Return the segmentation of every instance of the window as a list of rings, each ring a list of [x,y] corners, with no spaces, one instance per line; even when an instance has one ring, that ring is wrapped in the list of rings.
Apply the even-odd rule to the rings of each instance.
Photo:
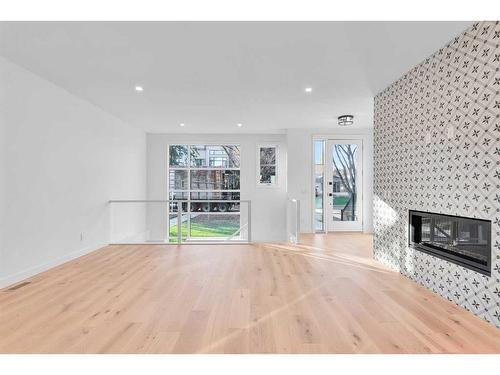
[[[314,143],[314,184],[315,188],[314,203],[314,227],[316,232],[321,232],[325,231],[324,218],[324,186],[325,182],[324,180],[325,172],[324,174],[325,154],[325,140],[316,140]],[[334,181],[334,189],[337,187],[336,183]]]
[[[236,145],[169,145],[169,177],[168,181],[169,199],[174,200],[186,200],[182,205],[182,224],[181,229],[183,238],[213,238],[230,236],[238,232],[240,225],[240,147]],[[176,242],[177,232],[177,204],[172,202],[169,206],[170,213],[169,228],[169,237],[172,242]]]
[[[259,185],[268,186],[272,186],[277,185],[277,173],[278,147],[275,145],[263,145],[258,147],[258,176],[257,180]]]

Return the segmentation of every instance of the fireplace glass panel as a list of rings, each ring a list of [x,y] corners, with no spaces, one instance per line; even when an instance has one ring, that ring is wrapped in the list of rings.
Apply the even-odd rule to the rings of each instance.
[[[410,244],[417,249],[489,275],[491,274],[491,243],[490,239],[491,231],[491,221],[415,211],[410,211]]]
[[[444,218],[444,219],[439,218],[435,218],[434,221],[434,239],[433,237],[434,242],[440,243],[451,244],[452,242],[452,227],[453,223],[452,220]]]
[[[471,257],[482,263],[486,264],[488,257],[488,241],[486,237],[488,230],[485,224],[479,223],[478,224],[472,223],[468,223],[459,221],[456,239],[454,243],[455,250],[466,256]]]
[[[423,217],[422,220],[421,225],[421,238],[422,242],[430,242],[431,240],[431,219],[427,217]]]
[[[484,224],[476,224],[461,222],[460,221],[458,227],[457,240],[459,245],[486,245],[488,242],[486,235],[487,230]]]

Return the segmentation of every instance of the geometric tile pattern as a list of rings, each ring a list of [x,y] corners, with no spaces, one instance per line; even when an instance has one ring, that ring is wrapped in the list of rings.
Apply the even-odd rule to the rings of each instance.
[[[500,52],[500,22],[478,22],[381,92],[375,97],[374,114],[374,254],[375,258],[445,298],[467,309],[500,328]],[[408,209],[479,218],[492,220],[492,273],[489,277],[408,247]]]

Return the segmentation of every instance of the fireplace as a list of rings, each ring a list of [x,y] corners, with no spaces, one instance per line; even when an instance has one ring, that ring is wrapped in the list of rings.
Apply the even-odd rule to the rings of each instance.
[[[489,276],[491,275],[491,221],[464,217],[446,215],[419,211],[409,210],[409,245],[417,250],[427,253]]]

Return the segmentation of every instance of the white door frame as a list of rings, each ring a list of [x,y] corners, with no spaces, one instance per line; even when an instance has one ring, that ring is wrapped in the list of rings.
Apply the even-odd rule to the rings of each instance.
[[[325,206],[328,204],[328,184],[327,180],[328,162],[329,154],[332,154],[328,150],[329,141],[353,141],[361,144],[361,152],[358,160],[361,168],[359,179],[361,181],[361,185],[358,189],[358,193],[362,196],[358,206],[361,211],[359,223],[358,227],[355,229],[339,229],[337,230],[356,231],[363,231],[364,229],[363,195],[364,191],[364,171],[363,173],[364,162],[365,142],[366,134],[330,134],[317,134],[312,136],[312,150],[311,154],[312,158],[312,171],[311,175],[312,191],[311,197],[312,211],[311,223],[314,233],[315,229],[315,186],[314,141],[325,141],[325,156],[324,154],[325,163],[323,173],[324,178],[323,199],[324,204],[323,217],[324,228],[323,233],[326,232],[333,231],[329,224],[328,213],[329,209]]]
[[[326,197],[325,204],[325,208],[327,219],[325,222],[327,231],[363,231],[363,139],[348,139],[332,138],[327,140],[326,145],[325,175],[324,180],[324,188]],[[333,173],[333,144],[356,144],[358,147],[358,151],[356,155],[356,162],[357,166],[356,171],[356,178],[357,182],[356,187],[356,204],[358,220],[354,221],[335,221],[332,219],[333,215],[332,197],[330,195]]]

